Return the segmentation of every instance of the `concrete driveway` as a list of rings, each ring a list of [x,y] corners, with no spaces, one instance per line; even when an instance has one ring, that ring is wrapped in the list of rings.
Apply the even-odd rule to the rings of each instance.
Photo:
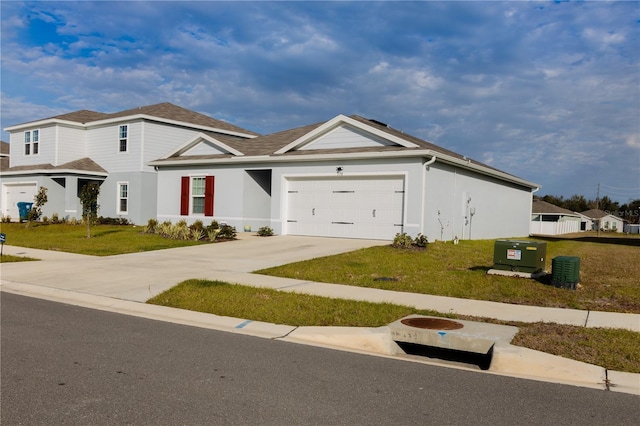
[[[194,278],[216,280],[229,280],[256,270],[319,257],[342,253],[372,246],[389,244],[389,241],[290,236],[257,237],[254,233],[239,233],[237,241],[104,257],[87,256],[38,250],[19,247],[5,246],[4,253],[43,259],[39,262],[6,263],[2,265],[2,281],[30,284],[69,290],[135,301],[145,301],[184,280]]]

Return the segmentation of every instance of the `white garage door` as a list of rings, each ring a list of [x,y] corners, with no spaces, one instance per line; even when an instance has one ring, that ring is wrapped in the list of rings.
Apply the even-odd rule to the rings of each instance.
[[[373,176],[371,177],[341,177],[302,179],[288,179],[287,202],[286,233],[294,235],[301,235],[392,240],[396,234],[403,231],[404,181],[403,177],[393,176]]]
[[[36,183],[30,183],[26,184],[7,184],[3,185],[3,205],[2,207],[4,216],[10,216],[13,221],[19,220],[19,213],[17,205],[18,202],[34,202],[34,198],[37,191]]]

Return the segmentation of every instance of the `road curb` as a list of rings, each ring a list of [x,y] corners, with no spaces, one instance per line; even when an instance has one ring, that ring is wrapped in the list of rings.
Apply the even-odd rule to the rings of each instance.
[[[373,328],[361,327],[295,327],[222,316],[125,300],[55,288],[1,280],[0,291],[84,307],[156,320],[285,341],[293,343],[307,344],[335,349],[397,358],[404,353],[391,337],[391,329],[386,326]],[[508,376],[640,395],[640,374],[608,371],[601,367],[504,343],[494,346],[492,361],[488,373]],[[434,365],[449,366],[430,358],[411,357],[411,361],[419,361]]]

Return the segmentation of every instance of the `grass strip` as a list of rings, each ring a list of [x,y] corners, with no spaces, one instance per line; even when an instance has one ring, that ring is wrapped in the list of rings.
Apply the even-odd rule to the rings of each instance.
[[[24,262],[27,261],[36,261],[41,259],[37,259],[29,257],[23,256],[5,255],[3,254],[0,258],[0,263]]]
[[[219,281],[197,280],[187,280],[151,299],[147,303],[251,320],[295,326],[337,326],[376,327],[383,326],[410,314],[455,317],[428,310],[417,310],[410,307],[386,303],[375,303],[338,299],[231,284]],[[512,325],[519,327],[520,331],[512,343],[521,346],[604,367],[611,370],[640,373],[640,333],[616,329],[597,329],[546,323],[526,323],[504,322],[475,318],[472,320]],[[471,319],[460,315],[459,319]]]

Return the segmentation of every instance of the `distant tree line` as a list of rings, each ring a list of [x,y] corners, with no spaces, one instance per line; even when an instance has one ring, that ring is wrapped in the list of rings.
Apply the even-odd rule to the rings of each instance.
[[[534,199],[541,200],[575,212],[582,212],[596,208],[622,218],[630,223],[635,224],[640,223],[640,199],[636,199],[624,204],[611,200],[607,195],[598,200],[587,199],[582,195],[575,194],[568,198],[562,196],[546,195],[541,197],[534,195]]]

